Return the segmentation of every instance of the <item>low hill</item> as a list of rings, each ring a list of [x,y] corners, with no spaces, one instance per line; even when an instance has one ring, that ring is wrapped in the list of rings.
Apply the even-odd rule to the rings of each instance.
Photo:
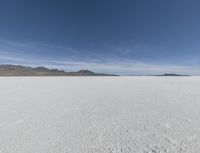
[[[186,75],[176,74],[170,73],[166,73],[161,75],[155,75],[158,76],[189,76],[191,75]]]

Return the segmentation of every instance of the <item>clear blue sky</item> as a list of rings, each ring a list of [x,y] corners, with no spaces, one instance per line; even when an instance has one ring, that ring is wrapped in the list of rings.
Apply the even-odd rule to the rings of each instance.
[[[1,0],[0,7],[0,64],[20,64],[34,66],[42,65],[49,67],[63,69],[67,71],[75,71],[81,69],[89,69],[98,72],[116,73],[125,75],[172,73],[179,73],[200,75],[200,0]]]

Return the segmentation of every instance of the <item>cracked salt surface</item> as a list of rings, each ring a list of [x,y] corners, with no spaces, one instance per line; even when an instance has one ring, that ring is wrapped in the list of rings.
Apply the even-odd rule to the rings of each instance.
[[[9,78],[3,77],[0,80],[0,153],[200,153],[200,77],[40,77],[13,77]]]

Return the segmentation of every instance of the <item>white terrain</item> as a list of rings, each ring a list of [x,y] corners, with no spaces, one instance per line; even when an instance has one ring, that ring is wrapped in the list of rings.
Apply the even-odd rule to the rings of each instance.
[[[200,77],[0,77],[0,153],[200,153]]]

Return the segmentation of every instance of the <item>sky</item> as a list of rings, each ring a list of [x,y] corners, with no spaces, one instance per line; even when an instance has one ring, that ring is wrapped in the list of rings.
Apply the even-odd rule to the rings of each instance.
[[[63,69],[67,71],[76,71],[82,69],[88,69],[97,72],[113,73],[123,75],[149,75],[167,73],[177,73],[195,75],[200,75],[200,1],[198,0],[95,0],[16,0],[0,0],[0,64],[12,64],[32,66],[45,66],[49,68],[54,68]]]

